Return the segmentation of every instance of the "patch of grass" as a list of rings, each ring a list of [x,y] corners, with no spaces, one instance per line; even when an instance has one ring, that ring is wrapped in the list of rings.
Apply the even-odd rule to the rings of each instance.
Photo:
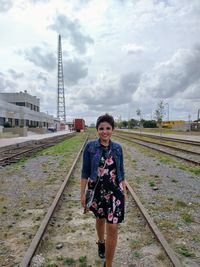
[[[61,255],[60,255],[56,257],[56,260],[59,261],[63,261],[64,259],[65,258]]]
[[[140,247],[140,242],[141,244],[140,240],[132,240],[130,245],[133,250],[139,247]]]
[[[198,234],[196,235],[194,235],[193,238],[192,238],[195,242],[200,243],[200,235]]]
[[[181,217],[186,223],[190,223],[194,222],[194,218],[192,217],[193,216],[187,213],[185,213],[181,215]]]
[[[143,256],[141,252],[136,251],[134,252],[133,253],[133,257],[136,258],[142,258]]]
[[[179,182],[174,178],[173,179],[172,177],[171,182],[175,183]]]
[[[196,166],[197,167],[193,167],[186,165],[179,165],[179,168],[185,171],[186,171],[196,174],[196,175],[200,175],[200,167]]]
[[[63,263],[69,265],[75,265],[76,264],[76,260],[70,257],[66,257],[68,258],[64,258]]]
[[[155,181],[151,180],[150,182],[149,180],[149,185],[152,187],[156,186],[155,185]]]
[[[159,156],[160,157],[159,160],[161,163],[165,164],[169,164],[174,163],[174,160],[170,158],[162,156],[161,157]]]
[[[175,206],[178,207],[183,207],[181,208],[186,207],[187,207],[187,204],[185,202],[178,200],[175,202]]]
[[[6,197],[2,196],[0,196],[0,202],[4,202],[6,199]]]
[[[177,245],[176,245],[175,249],[177,253],[178,253],[186,257],[190,257],[194,256],[194,253],[188,250],[184,244],[179,244]]]
[[[156,220],[156,224],[157,222],[158,224],[159,225],[161,229],[172,229],[176,228],[176,226],[175,222],[171,221],[173,220],[167,219],[160,219]]]
[[[87,267],[87,256],[81,256],[78,261],[79,261],[80,265],[80,267]]]

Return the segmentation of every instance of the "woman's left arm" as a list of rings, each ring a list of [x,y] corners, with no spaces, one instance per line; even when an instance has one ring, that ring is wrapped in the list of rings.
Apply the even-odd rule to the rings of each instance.
[[[123,151],[121,147],[121,152],[120,165],[120,169],[123,180],[122,179],[122,184],[125,198],[126,201],[126,184],[125,179],[124,175],[125,177],[124,168],[124,164],[123,155]]]

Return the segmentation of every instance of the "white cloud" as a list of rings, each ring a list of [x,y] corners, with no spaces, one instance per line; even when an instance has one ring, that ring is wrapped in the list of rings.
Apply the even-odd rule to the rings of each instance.
[[[121,47],[123,48],[121,48],[122,50],[123,51],[128,54],[137,54],[143,52],[144,52],[145,48],[144,50],[144,47],[136,44],[131,43],[133,44],[127,44]]]
[[[137,107],[141,108],[144,117],[150,118],[158,100],[163,99],[170,103],[170,110],[171,118],[187,118],[189,112],[196,120],[196,114],[200,104],[200,97],[199,93],[200,77],[199,63],[200,59],[199,37],[200,33],[200,0],[186,1],[188,0],[178,1],[174,0],[164,1],[147,0],[141,1],[91,0],[67,0],[54,1],[42,0],[0,0],[0,32],[1,36],[0,53],[1,70],[0,77],[0,91],[14,91],[27,90],[41,98],[41,109],[56,113],[57,71],[57,32],[62,34],[63,61],[66,95],[66,103],[67,117],[82,116],[94,121],[101,112],[109,111],[116,116],[121,116],[125,118],[129,116],[136,116],[135,111]],[[15,51],[21,52],[16,54]]]

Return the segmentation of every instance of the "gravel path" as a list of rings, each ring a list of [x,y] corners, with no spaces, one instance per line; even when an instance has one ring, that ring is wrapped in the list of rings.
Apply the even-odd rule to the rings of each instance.
[[[37,230],[51,203],[62,183],[66,174],[71,166],[72,162],[80,148],[85,137],[85,135],[82,136],[74,137],[71,139],[64,142],[67,145],[59,144],[42,152],[40,156],[38,154],[34,158],[28,159],[22,162],[1,168],[0,171],[1,184],[0,191],[0,267],[9,267],[16,266],[21,260],[26,250]],[[52,151],[55,149],[59,150],[52,155],[48,155],[47,151]],[[65,157],[63,157],[61,153],[65,153]],[[65,152],[62,148],[66,146]],[[70,147],[69,152],[67,147]],[[61,151],[60,155],[58,151]]]
[[[80,205],[80,198],[79,185],[81,162],[80,160],[79,163],[70,181],[59,208],[56,213],[48,228],[48,231],[45,235],[44,240],[37,254],[33,259],[31,267],[52,266],[63,267],[61,266],[92,267],[96,266],[98,267],[103,266],[103,261],[98,258],[96,241],[98,240],[95,230],[95,219],[91,212],[83,215],[83,210]],[[119,235],[117,248],[113,265],[115,267],[170,267],[171,265],[163,252],[161,247],[155,239],[135,205],[129,196],[128,196],[125,222],[120,225],[119,230]],[[40,265],[42,261],[44,265]]]
[[[162,155],[140,147],[120,140],[123,145],[125,154],[126,170],[127,170],[126,177],[142,201],[142,202],[164,235],[176,252],[185,267],[195,267],[200,266],[200,253],[199,249],[200,237],[199,232],[200,234],[200,193],[199,195],[200,182],[199,175],[180,169],[181,163],[177,163],[168,157]]]

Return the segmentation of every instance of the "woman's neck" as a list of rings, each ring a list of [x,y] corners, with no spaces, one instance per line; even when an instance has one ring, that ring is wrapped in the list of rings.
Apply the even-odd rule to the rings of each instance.
[[[100,143],[104,146],[108,146],[109,144],[109,140],[107,141],[100,140]]]

